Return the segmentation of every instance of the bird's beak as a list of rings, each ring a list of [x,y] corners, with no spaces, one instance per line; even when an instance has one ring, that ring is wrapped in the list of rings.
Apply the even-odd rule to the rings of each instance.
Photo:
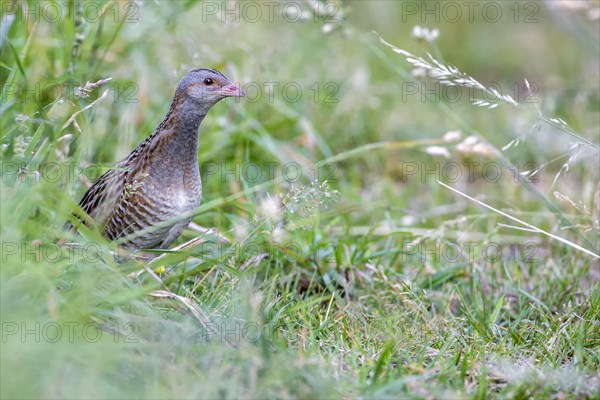
[[[233,84],[230,84],[220,89],[220,93],[225,96],[228,97],[243,97],[245,96],[245,92],[240,88]]]

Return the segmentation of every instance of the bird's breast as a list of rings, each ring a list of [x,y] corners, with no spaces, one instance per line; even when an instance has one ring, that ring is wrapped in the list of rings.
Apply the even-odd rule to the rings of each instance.
[[[189,211],[198,207],[200,203],[201,191],[201,184],[197,162],[192,165],[162,165],[152,170],[148,171],[148,175],[143,181],[143,196],[153,198],[160,204],[165,214],[169,216],[175,216]]]

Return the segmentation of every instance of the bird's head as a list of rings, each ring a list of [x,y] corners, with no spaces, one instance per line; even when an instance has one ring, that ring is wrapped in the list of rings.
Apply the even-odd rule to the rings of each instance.
[[[202,106],[206,106],[210,107],[226,97],[245,97],[244,91],[231,82],[228,78],[218,71],[211,69],[205,69],[204,68],[191,70],[181,81],[176,91],[183,95],[187,99]]]

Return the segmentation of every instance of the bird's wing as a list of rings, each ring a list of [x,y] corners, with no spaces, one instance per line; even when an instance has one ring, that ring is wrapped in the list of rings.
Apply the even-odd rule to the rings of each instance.
[[[123,191],[125,178],[127,171],[120,163],[103,174],[87,191],[78,205],[93,219],[100,229],[105,225],[106,220],[110,215],[116,203],[121,196]]]
[[[79,205],[105,235],[105,236],[119,238],[124,228],[119,226],[122,222],[120,216],[122,209],[136,203],[136,195],[126,188],[141,182],[144,174],[151,160],[152,150],[163,140],[163,136],[172,134],[173,129],[163,129],[159,133],[155,132],[145,140],[123,160],[100,177],[88,190],[84,195]],[[71,225],[67,222],[66,229],[72,229]]]
[[[104,222],[104,235],[108,238],[114,240],[123,237],[157,223],[161,219],[162,213],[159,206],[147,198],[146,179],[153,179],[149,175],[149,171],[156,160],[155,149],[160,146],[167,136],[173,133],[175,129],[162,129],[149,137],[136,148],[122,163],[126,172],[120,182],[121,186],[118,197],[112,201],[112,207]],[[166,227],[161,229],[170,229]]]

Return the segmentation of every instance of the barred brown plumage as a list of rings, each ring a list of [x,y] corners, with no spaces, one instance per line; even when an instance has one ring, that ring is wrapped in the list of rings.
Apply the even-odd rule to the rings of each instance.
[[[201,197],[201,183],[198,165],[198,128],[209,109],[225,97],[241,97],[245,94],[220,72],[212,69],[196,69],[191,71],[180,81],[168,113],[157,129],[124,159],[98,179],[84,195],[79,205],[93,220],[107,239],[114,240],[125,238],[123,246],[133,249],[167,248],[191,221],[191,216],[178,221],[177,218],[199,206]],[[157,228],[129,238],[127,236],[160,224]],[[74,228],[68,223],[69,230]],[[167,222],[174,219],[172,225]]]

